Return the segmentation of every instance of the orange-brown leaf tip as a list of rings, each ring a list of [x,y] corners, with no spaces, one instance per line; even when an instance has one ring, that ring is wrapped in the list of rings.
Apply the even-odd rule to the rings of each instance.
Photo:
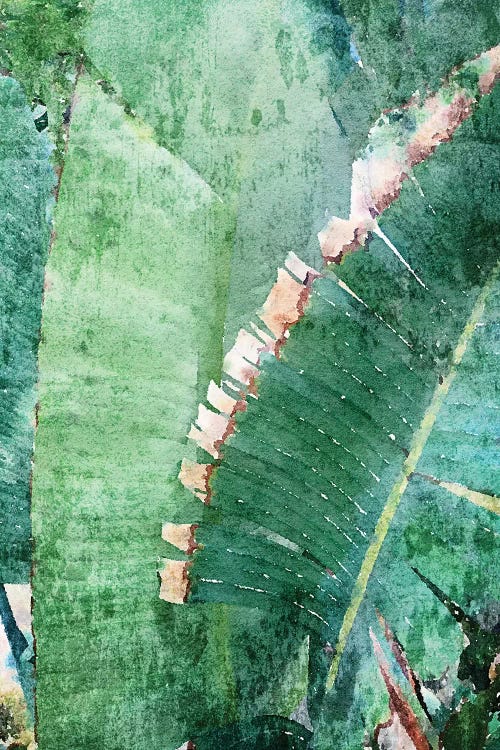
[[[272,288],[259,315],[261,319],[278,340],[282,339],[288,327],[298,321],[302,314],[304,304],[308,296],[308,292],[303,285],[293,279],[288,272],[280,268],[278,272],[278,279]]]
[[[235,399],[225,393],[226,392],[213,381],[210,381],[207,393],[207,400],[212,406],[220,412],[229,415],[232,413],[234,408],[237,403]]]
[[[408,750],[432,750],[423,730],[411,706],[394,680],[391,674],[389,665],[378,640],[370,627],[370,636],[380,672],[385,684],[389,698],[389,705],[391,712],[391,721],[378,726],[375,732],[378,743],[382,729],[389,729],[400,724],[412,744],[401,745],[388,745],[388,747],[398,750],[402,747]]]
[[[203,431],[199,430],[196,426],[192,425],[187,437],[192,440],[196,443],[214,458],[219,458],[219,452],[214,446],[213,442],[207,434]]]
[[[212,464],[202,464],[185,459],[183,459],[178,477],[181,482],[187,489],[196,494],[195,490],[201,490],[206,493],[208,487],[208,481]]]
[[[195,536],[196,524],[178,524],[167,522],[162,526],[162,538],[180,550],[190,555],[197,547]]]
[[[286,258],[285,263],[287,270],[297,279],[304,284],[308,283],[321,274],[313,268],[305,263],[293,252],[289,252]]]
[[[488,673],[489,678],[492,683],[496,678],[497,674],[500,674],[500,653],[498,653],[493,660],[490,665]]]
[[[230,421],[228,417],[212,411],[200,403],[197,418],[197,426],[192,425],[187,437],[193,440],[211,455],[215,458],[219,457],[218,447],[225,437],[230,427]]]
[[[189,563],[175,560],[165,559],[165,563],[163,569],[159,572],[161,581],[160,594],[161,599],[170,603],[181,604],[186,601],[189,591],[189,580],[187,572]]]
[[[321,249],[324,260],[339,263],[345,254],[363,245],[366,240],[368,233],[367,225],[357,218],[346,220],[334,217],[328,224],[327,227],[318,234]]]
[[[260,373],[256,365],[258,364],[260,355],[266,348],[266,344],[261,341],[244,329],[240,329],[235,344],[226,355],[224,359],[223,368],[226,373],[240,382],[246,385]]]
[[[417,750],[416,746],[406,731],[402,723],[397,714],[392,713],[389,721],[378,725],[375,731],[375,737],[378,747],[387,750]]]
[[[251,322],[250,325],[254,333],[263,341],[266,346],[266,351],[273,351],[274,346],[276,342],[276,339],[260,329],[254,322]]]

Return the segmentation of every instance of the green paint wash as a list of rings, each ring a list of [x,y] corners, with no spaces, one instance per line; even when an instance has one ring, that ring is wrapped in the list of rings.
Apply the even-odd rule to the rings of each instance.
[[[185,449],[184,438],[197,402],[200,364],[212,361],[221,341],[214,319],[217,265],[223,261],[223,243],[217,244],[219,201],[207,184],[177,158],[155,145],[86,77],[78,85],[69,151],[56,216],[57,238],[48,264],[40,363],[40,418],[37,436],[33,490],[33,522],[35,539],[34,624],[37,640],[37,698],[39,747],[53,750],[58,747],[165,748],[182,739],[187,725],[205,726],[233,719],[231,683],[219,635],[219,615],[208,608],[195,614],[170,608],[158,599],[157,560],[162,553],[161,522],[174,512],[168,497]],[[188,512],[194,516],[201,511],[193,499]],[[209,233],[214,243],[199,241]]]
[[[409,485],[378,560],[343,656],[335,687],[324,702],[321,720],[317,730],[317,747],[323,750],[334,747],[350,750],[361,747],[365,732],[387,717],[387,695],[379,674],[368,632],[369,626],[377,627],[376,608],[381,612],[403,645],[410,664],[422,680],[435,680],[447,673],[454,707],[462,697],[470,698],[471,685],[462,685],[457,677],[457,663],[463,647],[463,634],[447,611],[413,573],[411,566],[416,567],[462,605],[474,617],[495,617],[495,603],[500,597],[500,589],[496,565],[492,563],[499,555],[498,533],[500,525],[492,514],[416,477]],[[429,699],[434,715],[435,730],[441,730],[448,712]],[[416,704],[413,709],[424,720]],[[401,685],[411,697],[403,679]],[[399,675],[396,666],[393,674]]]
[[[166,518],[201,519],[202,505],[188,493],[172,496],[181,457],[186,453],[185,435],[209,376],[216,377],[222,336],[218,324],[218,267],[226,263],[221,203],[209,186],[180,159],[154,143],[147,128],[140,127],[85,76],[78,85],[70,143],[56,215],[57,237],[48,266],[40,365],[40,418],[35,457],[33,513],[36,548],[34,588],[37,647],[37,694],[39,747],[65,747],[69,736],[75,748],[94,744],[163,747],[179,745],[188,732],[252,716],[259,710],[290,713],[305,691],[303,645],[279,619],[210,605],[197,613],[167,605],[158,599],[157,561],[167,550],[161,539],[161,524]],[[285,671],[277,668],[286,657],[290,663]]]
[[[31,458],[33,442],[36,394],[36,356],[39,334],[44,266],[50,233],[49,212],[54,176],[49,164],[50,149],[48,140],[37,132],[26,100],[17,82],[10,78],[0,76],[0,350],[1,356],[0,379],[0,583],[28,583],[31,562],[30,521],[29,515]]]
[[[327,214],[347,215],[350,195],[350,162],[328,101],[350,67],[347,23],[333,3],[308,0],[267,0],[257,3],[252,0],[219,0],[186,2],[145,0],[139,4],[130,0],[96,1],[86,33],[85,50],[90,59],[137,113],[153,127],[156,141],[183,157],[224,200],[224,227],[232,250],[231,263],[224,269],[227,288],[221,320],[225,320],[225,350],[231,347],[238,331],[263,302],[287,253],[292,249],[312,265],[321,263],[317,236]]]
[[[185,493],[174,499],[172,492],[185,433],[210,376],[217,379],[222,351],[262,301],[285,254],[291,249],[313,264],[320,258],[315,235],[326,213],[346,216],[349,196],[350,156],[381,109],[406,101],[416,88],[436,87],[447,70],[497,41],[498,23],[489,3],[369,1],[344,3],[365,68],[349,63],[347,23],[333,3],[310,0],[282,2],[97,2],[89,15],[86,2],[8,2],[7,33],[1,63],[18,74],[30,97],[47,103],[61,159],[63,148],[61,121],[73,87],[79,50],[84,50],[91,76],[103,74],[152,129],[136,124],[86,80],[80,84],[68,164],[57,219],[58,238],[50,264],[42,351],[41,420],[37,446],[34,506],[37,559],[35,623],[39,648],[38,695],[40,747],[173,747],[211,725],[270,710],[287,714],[305,691],[303,637],[293,638],[279,611],[271,614],[223,607],[186,612],[157,601],[156,558],[166,553],[158,532],[165,517],[193,521],[201,516],[200,506]],[[471,176],[479,163],[482,180],[464,187],[449,164],[438,162],[437,177],[424,165],[417,171],[427,202],[407,183],[397,210],[384,219],[384,229],[408,258],[436,278],[451,280],[446,299],[463,311],[463,280],[471,294],[484,273],[475,274],[479,251],[487,246],[485,266],[497,249],[487,244],[498,220],[498,202],[482,194],[482,184],[497,185],[494,142],[496,113],[463,127],[466,138],[454,152]],[[340,271],[353,287],[405,336],[413,329],[422,379],[445,365],[456,331],[453,320],[445,337],[437,336],[444,318],[437,296],[428,308],[384,247],[377,241]],[[275,425],[270,454],[297,430],[295,414],[291,431],[281,412],[286,377],[271,392],[271,413]],[[376,724],[386,706],[375,688],[369,699],[352,705]],[[423,396],[417,378],[404,383],[413,403]],[[437,632],[419,621],[419,643],[425,644]],[[374,681],[372,663],[348,687]],[[430,266],[421,258],[429,246],[440,250]],[[490,129],[479,149],[474,141],[477,128]],[[427,204],[435,206],[444,195],[435,224]],[[469,237],[472,251],[457,243],[457,235]],[[321,418],[321,383],[313,415]],[[84,19],[89,21],[84,44],[78,35]],[[409,431],[399,425],[405,446]],[[451,631],[440,624],[444,642]],[[400,393],[389,397],[405,405]]]
[[[428,91],[436,91],[451,70],[497,44],[500,31],[500,19],[494,5],[488,0],[355,0],[344,0],[342,7],[349,24],[363,66],[355,66],[333,97],[332,104],[345,131],[345,143],[354,155],[365,144],[367,131],[382,111],[401,106],[417,93],[424,98]]]

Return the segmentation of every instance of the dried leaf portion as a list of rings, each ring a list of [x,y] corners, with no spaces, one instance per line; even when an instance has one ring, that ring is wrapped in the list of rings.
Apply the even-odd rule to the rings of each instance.
[[[388,722],[378,725],[375,731],[375,737],[380,748],[387,750],[431,750],[431,746],[428,741],[412,708],[399,687],[392,678],[389,665],[378,640],[370,628],[370,635],[380,671],[388,693],[391,716]]]
[[[500,73],[500,46],[497,46],[466,63],[453,73],[439,91],[422,102],[418,91],[405,108],[383,113],[369,133],[369,142],[361,157],[354,162],[352,172],[350,217],[346,220],[334,217],[318,236],[325,261],[338,263],[346,253],[363,246],[370,232],[376,227],[376,219],[399,195],[403,181],[410,176],[412,168],[429,157],[440,144],[449,141],[460,124],[470,116],[480,97],[490,93]]]
[[[223,363],[224,373],[220,387],[211,380],[207,393],[207,400],[212,409],[200,403],[196,420],[187,436],[217,461],[222,457],[222,447],[228,436],[234,432],[236,412],[245,410],[247,395],[257,396],[255,381],[259,374],[260,357],[267,352],[279,358],[280,347],[286,342],[288,329],[302,317],[305,305],[309,297],[312,281],[320,275],[291,252],[286,258],[285,269],[280,268],[275,282],[258,316],[266,331],[252,323],[253,334],[241,328],[234,345],[227,354]],[[189,592],[189,582],[187,574],[187,563],[167,559],[160,575],[161,581],[160,598],[173,603],[184,603]],[[215,464],[204,464],[183,460],[178,478],[185,487],[206,504],[210,503],[210,477]],[[196,549],[193,524],[175,524],[167,522],[163,527],[163,538],[188,555]],[[239,398],[231,397],[224,389],[223,385],[237,391]]]
[[[181,561],[166,559],[164,562],[164,566],[159,573],[161,583],[160,588],[160,599],[175,604],[181,604],[186,601],[189,591],[189,580],[187,572],[189,563]]]
[[[377,610],[377,616],[380,624],[384,631],[385,638],[397,663],[410,686],[425,714],[430,720],[430,716],[425,701],[422,694],[422,688],[420,680],[409,663],[405,652],[402,645],[396,636],[390,628],[384,617]]]
[[[216,412],[200,403],[196,422],[191,428],[188,436],[217,461],[222,457],[221,448],[227,438],[234,430],[236,412],[245,410],[247,395],[257,396],[255,381],[259,374],[260,357],[267,352],[279,358],[280,347],[286,342],[288,329],[300,319],[309,296],[312,282],[320,274],[291,252],[287,257],[284,268],[278,270],[277,278],[258,316],[267,330],[263,330],[255,324],[251,324],[252,333],[241,328],[234,345],[226,355],[223,365],[224,373],[220,387],[211,380],[206,399]],[[211,472],[209,464],[199,464],[183,461],[179,477],[184,486],[205,502],[209,502],[210,495],[209,482]],[[223,385],[234,389],[238,394],[238,399],[228,394]]]
[[[345,253],[362,246],[376,225],[376,217],[398,197],[403,180],[407,178],[413,166],[428,157],[439,144],[450,139],[460,123],[468,117],[479,97],[490,92],[500,72],[500,46],[493,48],[454,72],[441,90],[420,104],[417,96],[404,109],[383,114],[369,134],[369,143],[362,157],[354,162],[351,189],[351,214],[348,220],[333,218],[319,236],[325,262],[339,262]],[[252,323],[253,334],[241,329],[234,345],[225,358],[223,367],[225,374],[241,385],[223,379],[223,383],[237,391],[240,397],[236,400],[211,381],[206,399],[216,412],[200,405],[197,419],[187,436],[216,460],[221,458],[221,447],[235,427],[234,414],[246,408],[246,395],[256,395],[254,382],[259,373],[259,362],[262,354],[271,353],[278,357],[281,346],[286,342],[288,331],[302,316],[309,297],[311,282],[320,275],[291,252],[285,262],[285,269],[279,268],[277,278],[258,316],[269,332],[263,331]],[[207,471],[190,464],[190,469],[183,463],[179,477],[184,486],[205,502],[210,495]],[[473,88],[460,81],[468,79],[463,73],[476,73],[477,83]]]
[[[185,459],[183,459],[178,477],[182,484],[197,497],[204,502],[208,502],[208,483],[211,471],[213,470],[213,464],[202,464]]]
[[[187,554],[191,554],[197,547],[194,534],[197,527],[197,524],[177,524],[168,522],[163,525],[162,534],[163,539]]]

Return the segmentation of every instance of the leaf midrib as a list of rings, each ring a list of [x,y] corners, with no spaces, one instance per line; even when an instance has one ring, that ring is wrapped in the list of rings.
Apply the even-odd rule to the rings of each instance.
[[[401,471],[392,488],[387,501],[380,515],[370,544],[364,557],[338,637],[334,657],[328,675],[326,685],[327,692],[332,689],[338,673],[340,662],[357,615],[366,593],[368,582],[393,519],[402,499],[412,474],[415,470],[441,408],[453,382],[472,336],[483,315],[486,301],[500,272],[500,260],[490,274],[478,296],[471,313],[454,349],[452,360],[448,373],[437,385],[429,405],[413,437],[409,453],[405,460]]]

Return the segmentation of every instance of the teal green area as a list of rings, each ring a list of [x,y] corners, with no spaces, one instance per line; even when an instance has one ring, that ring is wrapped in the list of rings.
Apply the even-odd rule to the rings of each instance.
[[[214,483],[215,511],[203,518],[202,506],[175,481],[181,457],[196,455],[184,438],[211,376],[217,381],[223,353],[262,303],[290,249],[315,266],[321,262],[316,234],[330,215],[348,216],[351,161],[381,111],[438,87],[444,74],[498,41],[498,13],[491,4],[455,0],[336,2],[321,0],[106,2],[9,0],[1,7],[0,66],[18,78],[32,107],[46,107],[56,166],[62,166],[72,113],[69,147],[56,218],[57,239],[48,268],[33,504],[35,537],[38,739],[40,749],[144,747],[168,750],[193,737],[200,748],[236,745],[302,747],[308,733],[279,720],[251,721],[259,713],[289,716],[307,692],[319,747],[362,741],[364,731],[386,717],[387,703],[365,628],[376,602],[404,642],[410,659],[429,681],[450,664],[456,697],[461,689],[455,667],[462,647],[459,627],[409,567],[414,564],[471,612],[483,614],[496,594],[485,563],[496,551],[490,515],[414,478],[377,565],[405,602],[413,628],[371,582],[341,664],[338,687],[322,702],[330,651],[324,640],[335,641],[371,532],[438,379],[448,371],[451,352],[498,253],[498,92],[484,100],[478,113],[449,144],[418,169],[380,225],[430,288],[423,291],[379,239],[335,269],[369,307],[359,304],[337,286],[334,276],[317,283],[308,315],[294,331],[281,361],[267,360],[261,380],[262,396],[243,417]],[[418,468],[487,492],[498,491],[493,442],[495,381],[491,368],[493,340],[475,337]],[[202,521],[207,545],[194,568],[236,578],[246,589],[197,583],[196,596],[211,602],[189,609],[158,601],[157,559],[175,555],[159,537],[163,520]],[[13,534],[16,575],[27,575],[29,523],[9,515]],[[28,481],[33,429],[24,421],[16,476]],[[44,238],[37,259],[49,244],[45,212],[50,176],[34,214]],[[46,120],[24,108],[25,127],[35,141]],[[33,384],[35,335],[23,375]],[[264,607],[261,592],[265,572],[275,586]],[[43,262],[38,262],[26,284],[41,284]],[[233,562],[237,544],[250,551],[243,566]],[[36,400],[31,390],[23,402],[26,416]],[[444,539],[424,542],[436,526]],[[7,174],[5,191],[23,175]],[[351,36],[363,67],[350,55]],[[290,542],[286,549],[276,544],[277,532]],[[451,524],[452,512],[471,523]],[[448,563],[450,545],[462,551]],[[80,72],[73,114],[69,109]],[[335,515],[321,513],[328,500]]]
[[[348,255],[341,266],[314,283],[306,314],[292,330],[279,359],[267,357],[258,380],[259,400],[249,399],[247,411],[237,416],[237,430],[224,447],[224,457],[211,481],[213,497],[196,536],[201,545],[190,571],[193,601],[219,601],[271,610],[281,609],[319,648],[334,647],[371,537],[436,389],[450,371],[460,336],[467,330],[467,347],[416,471],[497,495],[500,489],[495,449],[498,426],[494,413],[499,374],[494,365],[498,339],[498,227],[499,148],[489,127],[500,103],[497,89],[449,144],[442,147],[405,182],[401,196],[378,222],[426,286],[422,287],[381,239],[371,239],[366,250]],[[314,670],[310,679],[309,706],[316,724],[314,748],[354,748],[388,716],[388,697],[372,653],[368,629],[377,627],[376,606],[402,642],[412,665],[426,681],[436,681],[448,670],[451,691],[457,703],[464,690],[457,662],[463,649],[463,634],[437,598],[415,574],[414,567],[461,605],[471,617],[487,620],[493,633],[498,597],[498,517],[414,475],[406,491],[371,576],[341,661],[336,686],[324,699]],[[429,735],[436,739],[455,706],[435,704]],[[472,336],[466,323],[486,293],[486,307]],[[485,703],[482,721],[486,727],[494,709],[476,685],[472,699]],[[328,666],[310,650],[311,661],[325,683]],[[340,277],[354,293],[338,285]]]
[[[49,162],[50,149],[48,140],[37,132],[25,97],[18,84],[10,78],[0,76],[0,349],[1,357],[0,380],[0,538],[0,583],[28,583],[31,564],[30,495],[31,458],[33,448],[37,374],[36,359],[40,325],[44,266],[47,254],[49,235],[50,199],[54,178]]]
[[[219,730],[203,733],[194,736],[193,742],[198,750],[211,750],[215,747],[231,750],[306,750],[312,733],[299,723],[291,721],[279,716],[268,715],[226,726]]]
[[[186,449],[184,438],[198,397],[199,364],[209,347],[221,347],[213,328],[214,276],[221,258],[217,237],[220,202],[208,185],[183,162],[159,147],[85,77],[78,86],[71,141],[56,217],[57,237],[48,266],[42,344],[40,350],[40,407],[33,490],[33,519],[35,539],[34,625],[37,636],[37,699],[40,747],[105,747],[174,746],[188,718],[203,725],[210,721],[210,712],[222,719],[231,720],[231,679],[217,632],[220,613],[207,611],[192,616],[167,608],[158,600],[157,560],[162,551],[161,524],[169,510],[168,495],[178,461]],[[195,238],[211,232],[214,239],[211,251]],[[207,663],[219,665],[218,678],[203,676]],[[191,513],[198,512],[193,498]]]
[[[470,343],[460,367],[458,375],[454,381],[417,467],[420,472],[438,478],[442,481],[454,482],[489,495],[500,496],[500,463],[498,445],[499,418],[498,413],[498,367],[500,320],[500,289],[498,284],[493,291],[485,314]]]
[[[317,732],[317,747],[359,748],[364,736],[388,716],[388,699],[373,653],[368,628],[372,627],[383,644],[384,639],[376,618],[376,609],[381,612],[404,647],[409,663],[427,688],[425,695],[432,720],[432,729],[395,660],[390,658],[394,676],[408,697],[413,709],[431,737],[436,738],[460,699],[474,699],[470,684],[459,682],[457,674],[459,658],[464,648],[462,631],[449,613],[410,568],[415,567],[459,603],[469,614],[492,627],[497,617],[497,603],[500,597],[496,561],[499,553],[498,533],[500,529],[498,517],[416,477],[411,482],[387,538],[370,582],[365,601],[360,611],[342,661],[335,687],[325,700]],[[441,698],[449,701],[449,706],[443,706],[433,693],[442,679]]]
[[[146,739],[152,747],[184,741],[186,732],[263,712],[291,713],[304,693],[307,668],[304,643],[278,615],[217,607],[201,612],[185,612],[157,601],[156,559],[165,552],[159,528],[164,519],[197,520],[202,506],[187,493],[170,499],[181,457],[190,452],[184,438],[211,376],[218,380],[223,349],[229,347],[239,327],[263,301],[287,252],[293,248],[320,262],[316,236],[326,211],[347,214],[350,167],[324,92],[350,65],[345,24],[336,12],[316,16],[310,6],[297,4],[282,17],[276,2],[257,8],[248,3],[181,6],[169,3],[141,7],[96,4],[85,41],[86,68],[106,84],[77,87],[74,121],[56,221],[59,240],[47,273],[55,298],[48,295],[44,331],[47,348],[42,350],[41,422],[38,435],[34,503],[38,545],[35,622],[38,637],[38,706],[40,743],[51,747],[65,741],[68,723],[76,747],[96,741],[119,745]],[[79,644],[80,654],[93,653],[94,671],[85,660],[72,661],[63,691],[52,675],[68,666],[59,644],[73,642],[74,621],[59,622],[49,603],[63,580],[92,575],[96,565],[107,594],[85,589],[74,605],[89,626],[96,619],[100,649],[93,648],[94,628]],[[100,380],[86,393],[58,384],[76,378],[72,352],[77,346],[79,360],[91,355],[99,333],[95,354],[106,378],[117,354],[133,386],[115,380],[116,407]],[[138,420],[155,438],[137,448],[144,475],[129,466],[129,448],[120,448],[120,481],[114,489],[101,490],[102,472],[116,485],[111,436],[124,440],[115,420],[127,415],[130,432]],[[137,560],[117,597],[123,607],[96,614],[97,603],[114,591],[124,537],[151,512],[137,539]],[[131,594],[146,597],[135,617],[145,619],[142,634],[119,654],[118,643],[127,643],[126,624],[118,625]],[[309,51],[310,21],[340,28],[335,57],[325,46]],[[81,495],[82,515],[61,537],[61,523],[73,510],[60,508],[56,497]],[[73,705],[74,695],[95,670],[103,681],[94,700]],[[122,508],[128,519],[122,531],[90,510],[93,502],[106,506],[109,520]],[[82,398],[99,417],[68,428]],[[92,491],[75,490],[75,467],[100,480]],[[127,257],[127,282],[132,296],[115,292],[115,277]],[[82,308],[92,314],[90,323],[74,302],[81,295],[71,288],[84,267]],[[129,327],[135,327],[137,371],[128,363]],[[142,379],[152,366],[152,350],[159,359],[162,380]],[[134,697],[150,677],[156,662],[158,671],[143,701]],[[163,310],[158,331],[150,332],[150,308]],[[113,652],[107,668],[100,670],[95,659],[102,649]],[[188,109],[185,131],[166,131]],[[76,429],[79,440],[70,454],[60,452]],[[148,707],[156,716],[145,730],[138,728]],[[144,167],[145,152],[157,165],[153,178]],[[52,416],[50,401],[64,406],[65,418]],[[124,727],[114,736],[116,717],[126,715]],[[129,138],[124,145],[116,132],[126,125]],[[137,674],[124,693],[124,674]],[[150,278],[160,285],[151,301]],[[124,498],[117,486],[133,482]],[[142,651],[154,649],[143,669]],[[62,549],[75,549],[65,561]],[[54,450],[61,458],[53,466]],[[174,653],[179,663],[169,666]]]

